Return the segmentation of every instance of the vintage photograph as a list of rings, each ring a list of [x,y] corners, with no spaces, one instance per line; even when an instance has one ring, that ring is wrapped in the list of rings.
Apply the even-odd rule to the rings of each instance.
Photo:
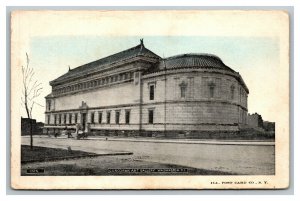
[[[103,188],[108,189],[184,189],[188,188],[205,189],[246,188],[288,188],[289,154],[289,43],[288,14],[283,11],[100,11],[16,11],[11,14],[11,34],[12,130],[12,186],[17,189],[53,189],[68,188],[67,183],[74,182],[73,189]]]

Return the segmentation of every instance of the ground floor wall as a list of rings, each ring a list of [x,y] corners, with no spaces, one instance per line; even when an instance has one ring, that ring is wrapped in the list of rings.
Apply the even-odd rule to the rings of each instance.
[[[167,102],[157,102],[153,103],[115,106],[102,108],[86,108],[83,110],[69,110],[46,113],[46,122],[50,122],[45,127],[48,133],[57,132],[61,132],[61,130],[71,129],[75,130],[76,124],[80,124],[85,127],[88,132],[100,135],[123,135],[128,136],[143,135],[148,136],[173,135],[193,135],[198,132],[202,131],[226,132],[235,132],[239,131],[240,125],[245,124],[247,120],[243,118],[247,113],[246,109],[238,105],[229,102],[207,101],[172,101]]]

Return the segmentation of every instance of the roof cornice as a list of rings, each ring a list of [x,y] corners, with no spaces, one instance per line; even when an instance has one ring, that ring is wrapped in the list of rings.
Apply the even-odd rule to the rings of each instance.
[[[50,81],[50,84],[51,86],[59,84],[70,81],[70,80],[79,79],[83,77],[91,74],[100,73],[111,70],[114,68],[122,66],[136,62],[140,62],[155,63],[159,60],[154,58],[143,56],[145,55],[137,55],[139,56],[132,57],[128,59],[122,60],[115,63],[113,63],[106,65],[101,66],[101,68],[95,69],[89,71],[83,72],[79,72],[67,78],[57,81],[56,80]]]

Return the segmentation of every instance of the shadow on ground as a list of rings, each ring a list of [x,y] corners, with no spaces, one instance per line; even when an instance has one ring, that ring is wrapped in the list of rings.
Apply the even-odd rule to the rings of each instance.
[[[62,149],[41,147],[35,147],[31,151],[29,146],[22,146],[22,154],[21,176],[73,176],[96,175],[100,176],[119,175],[190,175],[230,175],[234,173],[201,169],[184,166],[145,161],[141,158],[130,155],[102,156],[92,156],[93,153],[66,150]],[[75,158],[68,158],[73,157]]]

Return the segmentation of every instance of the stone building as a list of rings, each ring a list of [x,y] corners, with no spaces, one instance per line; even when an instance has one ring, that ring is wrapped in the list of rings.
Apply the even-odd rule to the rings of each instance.
[[[275,122],[263,121],[263,126],[265,131],[270,132],[274,132],[275,135]]]
[[[247,119],[247,124],[252,127],[259,128],[264,128],[262,116],[260,114],[256,113],[252,114],[248,114]]]
[[[65,128],[72,129],[78,122],[86,131],[89,127],[92,132],[101,135],[174,135],[193,132],[201,134],[201,131],[238,131],[246,123],[247,113],[247,98],[249,91],[240,74],[224,64],[221,59],[216,56],[208,54],[184,54],[166,58],[162,58],[146,48],[142,39],[139,45],[104,58],[86,64],[70,70],[65,74],[50,82],[53,91],[46,97],[45,127],[51,131]]]
[[[25,118],[21,117],[21,135],[30,135],[31,130],[32,132],[32,134],[35,135],[39,134],[39,135],[43,133],[43,129],[44,123],[40,122],[36,122],[36,120],[35,119]]]

